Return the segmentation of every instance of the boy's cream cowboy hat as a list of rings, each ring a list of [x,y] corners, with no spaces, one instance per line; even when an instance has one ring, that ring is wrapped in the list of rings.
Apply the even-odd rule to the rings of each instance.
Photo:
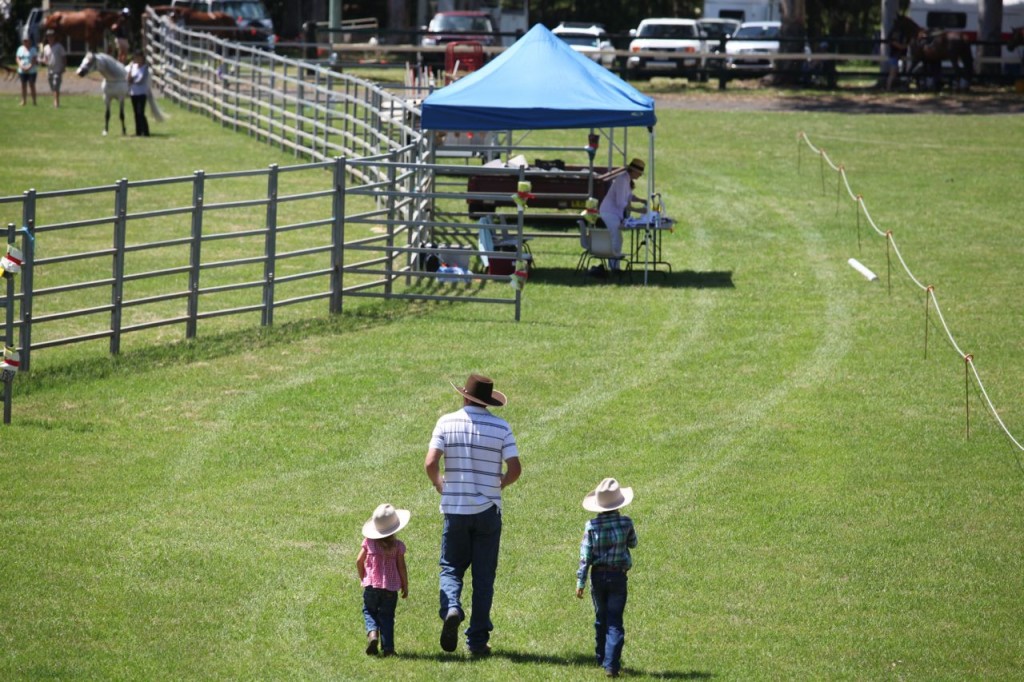
[[[385,503],[378,506],[374,511],[371,519],[366,522],[362,529],[363,536],[370,539],[379,539],[387,537],[396,533],[408,524],[411,517],[411,511],[402,509],[396,509],[390,504]]]
[[[582,505],[586,510],[599,513],[609,511],[617,510],[630,504],[633,498],[633,491],[631,487],[622,488],[615,478],[604,478],[596,489],[590,492],[584,497]]]

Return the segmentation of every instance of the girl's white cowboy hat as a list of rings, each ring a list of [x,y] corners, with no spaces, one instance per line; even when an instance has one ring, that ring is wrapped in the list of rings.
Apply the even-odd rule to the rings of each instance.
[[[588,493],[583,500],[582,505],[587,511],[598,512],[612,511],[627,506],[633,500],[633,489],[629,487],[622,488],[615,478],[604,478],[596,489]]]
[[[363,536],[370,539],[379,539],[387,537],[396,533],[408,524],[412,513],[408,510],[394,508],[391,504],[385,503],[378,506],[374,511],[371,519],[366,522],[362,529]]]

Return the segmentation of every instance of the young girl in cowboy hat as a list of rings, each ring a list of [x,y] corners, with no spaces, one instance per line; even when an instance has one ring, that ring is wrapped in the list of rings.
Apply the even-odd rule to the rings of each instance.
[[[596,488],[584,497],[582,505],[588,511],[597,512],[597,516],[586,523],[580,551],[576,596],[582,599],[589,569],[591,573],[591,595],[595,611],[596,659],[610,677],[617,677],[621,667],[621,655],[624,643],[623,615],[627,596],[627,573],[632,567],[630,549],[637,546],[637,536],[631,519],[617,511],[629,504],[633,497],[633,488],[622,488],[615,478],[605,478]]]
[[[396,509],[390,504],[385,503],[378,506],[363,527],[362,532],[364,539],[356,561],[358,575],[363,587],[363,612],[367,634],[366,654],[376,656],[379,647],[382,656],[394,655],[394,631],[395,613],[399,591],[404,600],[408,594],[408,582],[405,558],[406,546],[394,535],[409,522],[411,514],[408,510]]]

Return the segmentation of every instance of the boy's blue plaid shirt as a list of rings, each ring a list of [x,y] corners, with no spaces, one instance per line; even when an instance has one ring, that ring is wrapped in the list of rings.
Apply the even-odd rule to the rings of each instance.
[[[638,540],[631,518],[622,515],[617,511],[602,513],[587,522],[580,549],[580,561],[577,573],[577,588],[585,588],[588,566],[606,566],[619,568],[625,571],[632,567],[632,561],[629,549],[637,546]]]

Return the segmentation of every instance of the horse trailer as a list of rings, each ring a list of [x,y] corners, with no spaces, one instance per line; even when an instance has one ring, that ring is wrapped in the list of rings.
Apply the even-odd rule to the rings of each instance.
[[[780,0],[705,0],[701,18],[723,18],[734,19],[744,22],[781,20]]]
[[[979,0],[911,0],[907,14],[918,24],[929,29],[942,29],[961,32],[969,40],[979,40],[980,29],[979,20]],[[1002,21],[1001,36],[1004,41],[1008,39],[1013,27],[1024,25],[1024,0],[1002,0]]]
[[[919,25],[930,30],[943,30],[957,32],[970,41],[982,40],[979,9],[979,0],[911,0],[906,14]],[[1004,41],[1009,41],[1013,28],[1024,25],[1024,0],[1002,0],[1002,19],[999,38]],[[1002,67],[1008,73],[1020,70],[1020,57],[1012,52],[1004,48],[1002,52]],[[977,47],[976,54],[981,55],[981,49]]]

